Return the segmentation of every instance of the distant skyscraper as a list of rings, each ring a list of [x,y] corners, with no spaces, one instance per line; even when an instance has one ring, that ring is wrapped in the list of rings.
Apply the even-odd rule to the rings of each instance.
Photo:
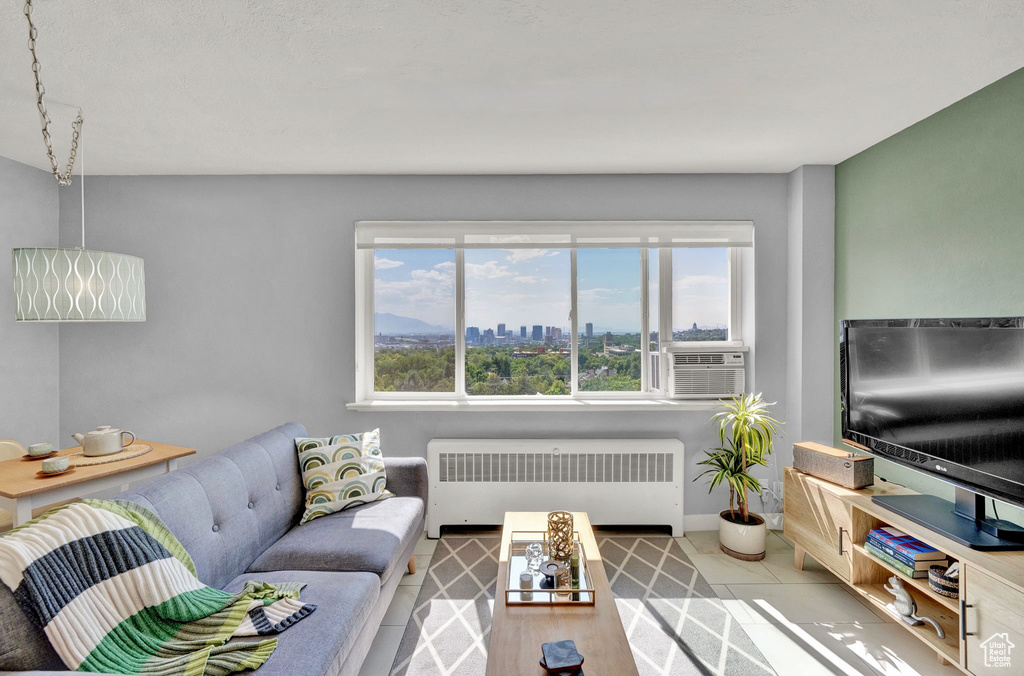
[[[484,344],[489,345],[494,344],[495,334],[493,329],[486,329],[483,333],[483,340]]]
[[[527,326],[523,325],[520,329],[520,337],[522,338],[526,338],[527,336]]]
[[[585,328],[586,326],[586,337],[589,338],[593,338],[593,324],[591,323],[586,323]]]
[[[506,324],[502,323],[499,323],[497,329],[497,336],[501,337],[505,336],[506,332]]]
[[[532,330],[532,339],[535,341],[542,341],[544,338],[544,327],[541,325],[533,325]]]
[[[695,321],[692,326],[692,330],[697,330],[698,328],[698,327]]]
[[[478,327],[469,326],[466,330],[466,344],[474,344],[479,342],[480,335],[480,331]]]

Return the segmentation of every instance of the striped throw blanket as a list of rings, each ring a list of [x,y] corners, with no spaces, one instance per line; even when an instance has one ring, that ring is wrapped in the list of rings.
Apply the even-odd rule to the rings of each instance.
[[[250,581],[242,591],[234,594],[207,586],[198,581],[194,564],[184,548],[155,515],[137,505],[123,501],[87,500],[50,511],[0,537],[0,580],[11,589],[21,609],[44,633],[69,669],[102,673],[201,676],[219,676],[261,666],[276,648],[277,638],[227,643],[232,637],[273,635],[280,632],[316,609],[299,601],[300,584],[268,584]]]

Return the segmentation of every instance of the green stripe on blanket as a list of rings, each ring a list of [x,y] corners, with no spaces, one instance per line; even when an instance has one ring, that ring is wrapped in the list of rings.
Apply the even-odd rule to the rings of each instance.
[[[262,665],[277,646],[277,639],[228,643],[232,637],[271,635],[280,632],[316,609],[299,601],[300,583],[270,584],[250,580],[241,591],[233,594],[204,585],[195,578],[195,568],[190,556],[157,516],[133,503],[118,501],[90,500],[57,508],[0,538],[0,577],[26,612],[43,624],[44,633],[68,667],[84,671],[162,676],[223,676]]]

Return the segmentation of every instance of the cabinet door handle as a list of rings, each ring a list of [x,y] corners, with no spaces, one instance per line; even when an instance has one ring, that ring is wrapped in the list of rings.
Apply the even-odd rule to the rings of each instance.
[[[839,539],[838,551],[839,555],[843,555],[847,552],[844,548],[844,538],[843,534],[845,530],[842,526],[838,526],[838,541]]]
[[[966,609],[975,607],[972,604],[967,604],[965,600],[961,598],[960,603],[960,628],[961,640],[966,640],[966,636],[974,636],[976,632],[967,632],[967,622]]]

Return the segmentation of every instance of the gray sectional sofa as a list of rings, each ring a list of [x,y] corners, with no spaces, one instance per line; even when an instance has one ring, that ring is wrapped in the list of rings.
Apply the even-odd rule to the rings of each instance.
[[[280,635],[277,650],[256,673],[262,676],[356,676],[423,531],[427,491],[426,462],[421,458],[385,457],[388,487],[397,497],[356,507],[297,526],[305,505],[293,438],[309,436],[299,423],[288,423],[161,477],[140,484],[116,497],[136,502],[159,515],[193,558],[201,582],[235,592],[249,579],[271,582],[305,582],[302,600],[319,606],[316,611]],[[29,624],[7,587],[0,583],[0,669],[28,671],[39,676],[68,672],[40,631]]]

